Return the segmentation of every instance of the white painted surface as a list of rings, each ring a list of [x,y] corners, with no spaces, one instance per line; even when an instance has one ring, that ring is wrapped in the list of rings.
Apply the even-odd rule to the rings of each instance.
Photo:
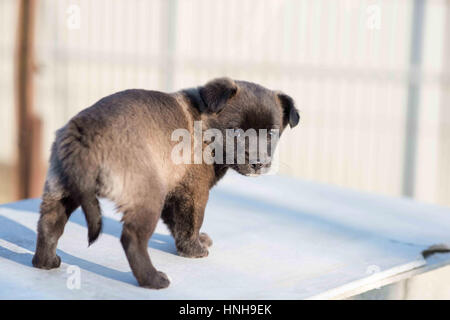
[[[78,210],[72,216],[60,241],[58,251],[64,264],[57,270],[45,271],[31,268],[31,259],[35,244],[35,233],[39,200],[29,200],[0,206],[0,298],[125,299],[279,299],[332,298],[345,292],[427,264],[420,252],[435,243],[450,243],[450,209],[407,200],[382,197],[319,184],[274,176],[248,178],[229,174],[211,193],[202,230],[208,233],[214,241],[209,257],[202,259],[188,259],[177,256],[174,243],[165,226],[160,223],[149,243],[149,251],[155,266],[169,275],[173,282],[168,289],[157,291],[138,288],[130,270],[119,240],[121,230],[120,215],[113,212],[111,203],[102,202],[104,214],[104,232],[96,243],[87,249],[87,231],[82,213]],[[70,275],[67,271],[68,265],[78,265],[81,271],[81,288],[70,290],[66,284]]]
[[[354,300],[429,300],[450,300],[450,290],[449,286],[450,280],[450,266],[448,263],[450,259],[450,253],[443,253],[439,254],[435,254],[427,258],[427,266],[409,271],[393,277],[384,279],[375,287],[360,287],[357,292],[346,292],[345,296],[341,296],[338,298],[348,298]]]

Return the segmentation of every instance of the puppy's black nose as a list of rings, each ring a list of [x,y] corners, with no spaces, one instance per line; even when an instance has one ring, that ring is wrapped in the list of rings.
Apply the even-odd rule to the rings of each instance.
[[[250,165],[252,166],[251,167],[256,171],[260,169],[262,169],[260,168],[264,165],[261,163],[254,163]]]

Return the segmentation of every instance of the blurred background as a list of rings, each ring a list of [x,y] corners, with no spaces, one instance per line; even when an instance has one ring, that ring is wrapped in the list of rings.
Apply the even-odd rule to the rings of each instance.
[[[171,91],[202,84],[214,77],[224,76],[256,82],[273,89],[281,90],[294,97],[302,115],[300,126],[285,133],[280,145],[281,161],[279,174],[386,195],[411,197],[427,202],[450,205],[450,0],[126,0],[0,0],[0,203],[40,195],[54,132],[79,111],[91,105],[104,96],[127,88],[141,88]]]

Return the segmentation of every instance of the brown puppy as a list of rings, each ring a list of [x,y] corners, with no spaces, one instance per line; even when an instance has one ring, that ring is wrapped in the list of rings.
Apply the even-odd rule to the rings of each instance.
[[[89,245],[96,240],[101,230],[101,212],[97,197],[104,197],[112,200],[123,214],[123,227],[121,241],[132,271],[140,286],[151,288],[165,288],[170,284],[167,276],[153,267],[147,250],[148,242],[160,217],[168,226],[175,240],[178,253],[186,257],[203,257],[208,255],[207,248],[213,243],[208,235],[200,232],[210,188],[231,168],[245,175],[260,174],[264,166],[248,162],[241,164],[202,163],[198,164],[175,164],[171,159],[171,153],[176,143],[171,138],[173,131],[182,128],[193,134],[195,121],[202,121],[204,130],[214,127],[224,133],[226,129],[279,129],[280,134],[288,124],[292,127],[298,124],[299,115],[291,98],[283,93],[275,92],[253,83],[221,78],[212,81],[201,87],[168,94],[154,91],[138,90],[128,90],[108,96],[73,117],[64,127],[57,131],[51,154],[50,163],[41,204],[36,251],[32,262],[35,267],[47,269],[59,267],[61,260],[56,254],[57,243],[72,212],[81,205],[87,221]]]

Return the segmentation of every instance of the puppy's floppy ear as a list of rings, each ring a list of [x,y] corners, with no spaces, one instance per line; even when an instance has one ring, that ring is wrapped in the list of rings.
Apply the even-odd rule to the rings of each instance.
[[[220,112],[223,108],[228,100],[234,96],[237,92],[238,88],[236,84],[232,79],[224,77],[215,79],[209,82],[204,86],[199,88],[200,94],[207,107],[207,112],[216,113]]]
[[[295,106],[294,100],[289,96],[281,92],[278,92],[277,95],[280,101],[281,105],[283,109],[283,122],[285,127],[288,123],[292,129],[294,127],[299,123],[300,117],[299,113]]]

